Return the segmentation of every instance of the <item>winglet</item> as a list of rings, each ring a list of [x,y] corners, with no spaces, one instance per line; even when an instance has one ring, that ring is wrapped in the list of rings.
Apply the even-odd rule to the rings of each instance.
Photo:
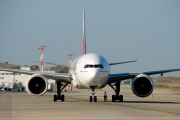
[[[83,29],[82,42],[82,53],[83,55],[86,54],[86,41],[85,28],[85,10],[83,8]]]

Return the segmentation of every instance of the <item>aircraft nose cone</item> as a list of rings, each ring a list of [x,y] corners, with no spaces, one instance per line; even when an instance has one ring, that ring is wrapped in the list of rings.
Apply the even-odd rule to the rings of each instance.
[[[95,70],[97,71],[91,71],[89,74],[88,80],[90,83],[90,85],[96,85],[100,84],[101,78],[101,74],[100,70]]]
[[[97,79],[98,77],[99,71],[97,69],[96,71],[92,71],[88,74],[91,74],[89,75],[89,79],[94,80],[92,79]]]

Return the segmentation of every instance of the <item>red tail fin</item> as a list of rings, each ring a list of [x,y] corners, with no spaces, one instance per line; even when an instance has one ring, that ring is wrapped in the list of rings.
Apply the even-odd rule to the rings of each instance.
[[[85,28],[85,10],[83,8],[83,29],[82,42],[82,53],[83,55],[86,54],[86,41]]]

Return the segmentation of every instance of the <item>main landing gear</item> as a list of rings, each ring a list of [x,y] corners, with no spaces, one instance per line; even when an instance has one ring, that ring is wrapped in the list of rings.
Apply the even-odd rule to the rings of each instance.
[[[94,99],[94,102],[97,102],[97,96],[95,96],[95,92],[94,91],[96,87],[92,86],[94,87],[91,87],[92,91],[92,96],[90,96],[90,101],[91,103]]]
[[[61,95],[62,90],[68,85],[68,83],[65,84],[64,87],[63,84],[60,81],[56,81],[56,84],[57,84],[57,95],[56,94],[54,95],[54,102],[56,102],[57,100],[65,101],[64,95],[63,94]],[[62,86],[63,86],[63,87]],[[62,87],[62,88],[61,88]]]
[[[116,81],[115,87],[114,89],[113,85],[109,84],[110,87],[114,90],[116,95],[112,95],[112,102],[115,102],[117,99],[119,102],[123,102],[123,95],[119,95],[120,91],[120,81],[118,81],[117,83]]]

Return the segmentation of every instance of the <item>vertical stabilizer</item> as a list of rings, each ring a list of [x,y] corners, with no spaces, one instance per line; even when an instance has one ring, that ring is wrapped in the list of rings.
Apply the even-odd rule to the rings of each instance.
[[[85,28],[85,10],[83,8],[83,29],[82,42],[82,53],[83,55],[86,54],[86,41]]]

